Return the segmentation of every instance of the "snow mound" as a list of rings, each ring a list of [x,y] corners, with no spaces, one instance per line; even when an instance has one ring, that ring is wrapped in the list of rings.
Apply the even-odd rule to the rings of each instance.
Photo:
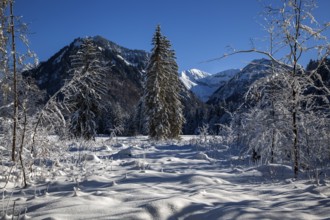
[[[115,159],[131,158],[138,154],[142,149],[139,147],[135,146],[132,146],[122,149],[116,153],[111,156]]]
[[[206,185],[208,186],[216,184],[217,184],[219,180],[221,182],[218,178],[218,180],[213,179],[209,177],[202,176],[196,175],[192,175],[194,176],[187,177],[184,181],[183,179],[182,184],[195,185]]]
[[[202,160],[213,161],[213,159],[209,157],[206,153],[200,152],[199,152],[195,154],[194,157],[196,159]]]
[[[112,151],[111,147],[106,145],[104,145],[98,148],[96,149],[99,151]]]
[[[127,148],[128,146],[124,143],[117,143],[112,146],[115,148]]]
[[[244,174],[249,174],[253,176],[259,176],[264,178],[265,179],[271,179],[275,180],[276,179],[280,180],[292,178],[293,174],[292,168],[289,166],[278,164],[269,164],[267,165],[263,165],[245,170]]]
[[[185,207],[189,206],[192,202],[187,199],[178,197],[174,198],[166,199],[162,199],[151,202],[145,205],[141,206],[141,208],[144,208],[150,215],[152,219],[177,219],[172,217],[177,215],[184,210]]]
[[[116,154],[120,157],[123,158],[129,157],[132,157],[133,153],[133,149],[132,148],[129,148],[121,150]]]
[[[83,159],[87,161],[101,162],[101,161],[98,156],[97,156],[94,154],[86,154],[88,155],[84,155]]]

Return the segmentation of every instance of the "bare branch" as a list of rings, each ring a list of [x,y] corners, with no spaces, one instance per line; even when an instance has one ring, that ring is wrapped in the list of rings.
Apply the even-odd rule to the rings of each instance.
[[[224,58],[238,54],[245,53],[256,53],[264,55],[270,59],[272,61],[280,65],[282,65],[286,66],[288,65],[282,62],[277,59],[269,52],[264,51],[255,49],[250,49],[248,50],[239,50],[229,53],[223,55],[223,56],[216,58],[208,60],[207,60],[201,63],[203,63],[212,62],[224,59]]]

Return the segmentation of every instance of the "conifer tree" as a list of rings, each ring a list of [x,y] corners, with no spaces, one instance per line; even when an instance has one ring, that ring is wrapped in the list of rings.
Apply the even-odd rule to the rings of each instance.
[[[179,93],[180,90],[179,85],[178,72],[177,74],[178,67],[175,60],[175,54],[173,50],[171,50],[171,44],[161,33],[160,25],[158,25],[152,41],[153,47],[154,45],[146,73],[145,94],[144,96],[145,100],[145,112],[147,116],[148,130],[150,137],[158,140],[160,139],[177,138],[181,132],[182,126],[184,122],[182,111],[182,106]]]
[[[70,112],[72,113],[69,129],[71,135],[76,138],[82,138],[86,140],[94,139],[96,135],[96,122],[97,116],[101,108],[101,95],[106,92],[106,85],[103,83],[106,69],[99,58],[100,58],[100,53],[94,45],[91,38],[84,39],[82,44],[76,55],[72,56],[72,69],[71,71],[74,77],[82,77],[75,86],[65,91],[65,101],[69,107]]]
[[[178,66],[175,60],[175,51],[171,49],[171,43],[164,35],[163,39],[167,56],[167,61],[168,75],[169,73],[168,80],[164,82],[166,83],[165,88],[167,88],[166,95],[166,99],[167,108],[169,109],[169,113],[170,133],[169,138],[178,138],[181,132],[183,124],[184,124],[185,120],[183,113],[183,106],[180,99],[180,91],[181,91],[179,78],[178,75]]]

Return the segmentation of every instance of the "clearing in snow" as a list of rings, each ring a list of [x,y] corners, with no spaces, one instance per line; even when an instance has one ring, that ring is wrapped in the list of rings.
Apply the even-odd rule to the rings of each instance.
[[[291,167],[274,164],[258,166],[251,164],[248,158],[235,157],[232,149],[219,145],[211,149],[202,144],[200,137],[186,136],[179,141],[159,142],[150,141],[145,137],[123,138],[110,139],[106,138],[98,138],[94,145],[88,147],[75,143],[62,143],[62,155],[55,160],[39,160],[30,168],[35,170],[30,178],[28,189],[22,189],[17,186],[18,181],[11,178],[5,188],[5,176],[1,177],[2,198],[0,207],[2,219],[115,219],[209,219],[330,219],[330,197],[329,180],[322,180],[318,186],[308,179],[295,181],[291,179],[293,173]],[[2,160],[1,171],[5,171],[10,168],[6,162]]]

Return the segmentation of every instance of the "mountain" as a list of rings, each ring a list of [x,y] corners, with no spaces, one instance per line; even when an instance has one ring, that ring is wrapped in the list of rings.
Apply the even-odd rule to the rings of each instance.
[[[116,126],[124,126],[123,134],[127,135],[137,133],[134,119],[136,110],[138,107],[139,101],[143,94],[144,69],[146,68],[150,54],[142,50],[132,50],[118,45],[100,36],[92,37],[94,43],[102,54],[100,59],[107,63],[109,70],[104,80],[109,84],[107,94],[103,95],[102,100],[108,112],[104,112],[99,115],[99,133],[107,133]],[[71,63],[70,56],[76,54],[83,40],[82,38],[77,38],[70,44],[64,47],[45,62],[41,62],[38,67],[29,70],[23,73],[24,76],[29,76],[35,79],[37,84],[41,90],[45,90],[49,97],[57,91],[64,85],[65,81],[71,79],[69,72],[71,68]],[[196,129],[195,112],[202,104],[182,83],[181,90],[187,123],[184,129],[184,133],[190,134]]]
[[[200,99],[204,102],[206,102],[209,98],[217,89],[223,85],[229,80],[237,73],[240,71],[237,69],[233,69],[224,71],[216,74],[212,74],[196,69],[189,69],[191,70],[182,71],[179,75],[180,80],[182,81],[186,88],[190,90]]]
[[[108,65],[111,69],[111,76],[115,75],[115,78],[126,77],[129,81],[127,86],[132,86],[132,90],[137,90],[136,86],[142,87],[138,84],[142,82],[143,69],[147,64],[149,55],[147,52],[140,50],[130,50],[120,46],[99,36],[93,37],[93,39],[95,44],[101,52],[104,60],[109,61]],[[76,54],[82,42],[83,38],[76,38],[70,45],[66,46],[45,62],[41,62],[38,67],[27,72],[27,73],[35,78],[40,89],[45,89],[49,95],[52,95],[62,87],[66,79],[70,79],[69,71],[71,68],[71,61],[70,57],[75,54]],[[109,86],[110,90],[114,89],[118,90],[117,86],[120,86],[120,84],[114,86],[116,87]]]
[[[254,60],[245,67],[235,75],[225,84],[218,88],[212,95],[208,101],[208,103],[216,103],[220,101],[237,100],[237,99],[241,100],[251,84],[257,80],[265,76],[271,65],[270,61],[266,59],[262,59],[258,60]]]
[[[253,83],[262,77],[266,77],[269,72],[271,65],[271,61],[266,59],[257,59],[259,60],[254,60],[245,67],[240,71],[233,76],[228,82],[224,84],[220,87],[212,94],[207,102],[207,104],[214,106],[214,108],[219,108],[217,107],[222,106],[227,110],[231,112],[236,111],[240,109],[249,108],[245,103],[244,95],[248,90]],[[213,118],[212,121],[219,123],[226,123],[230,120],[229,116],[222,107],[219,107],[222,109],[216,109],[212,110],[217,113],[211,113]]]

